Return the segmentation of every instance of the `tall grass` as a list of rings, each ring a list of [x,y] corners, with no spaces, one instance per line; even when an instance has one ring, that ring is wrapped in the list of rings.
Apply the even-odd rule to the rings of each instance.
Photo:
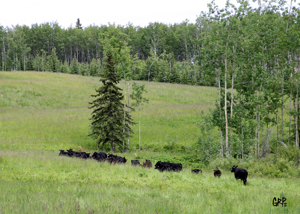
[[[242,185],[240,180],[236,181],[232,173],[224,169],[220,179],[213,177],[213,171],[206,171],[198,175],[190,173],[190,169],[185,169],[181,172],[161,172],[157,170],[131,166],[127,163],[122,165],[112,165],[91,160],[84,160],[66,157],[59,157],[57,152],[50,152],[29,151],[25,152],[0,152],[1,184],[0,209],[6,213],[116,213],[239,213],[298,213],[300,209],[299,181],[288,179],[273,179],[257,178],[250,175],[247,186]],[[272,201],[274,197],[287,197],[287,207],[273,207]]]

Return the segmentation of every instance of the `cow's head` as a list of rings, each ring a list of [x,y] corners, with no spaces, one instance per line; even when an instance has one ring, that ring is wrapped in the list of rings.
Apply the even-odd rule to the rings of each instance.
[[[161,165],[161,161],[158,161],[155,165],[155,169],[159,169]]]
[[[233,166],[231,172],[235,172],[235,171],[238,166]]]

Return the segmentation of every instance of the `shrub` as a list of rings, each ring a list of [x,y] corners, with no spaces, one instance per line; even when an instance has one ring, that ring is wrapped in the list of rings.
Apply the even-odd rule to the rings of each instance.
[[[232,157],[228,157],[230,158],[217,158],[213,160],[209,163],[208,168],[213,169],[223,169],[227,171],[230,171],[234,165],[238,165],[238,166],[243,168],[244,167],[241,160],[240,159],[236,159]]]
[[[279,157],[286,159],[288,161],[292,161],[296,162],[299,159],[300,155],[300,149],[298,148],[294,145],[293,146],[289,146],[287,150],[285,147],[281,146],[279,147],[278,152]]]

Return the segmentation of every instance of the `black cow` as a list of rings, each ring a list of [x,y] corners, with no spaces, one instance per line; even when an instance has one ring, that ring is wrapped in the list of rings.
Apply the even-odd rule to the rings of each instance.
[[[118,160],[115,162],[120,163],[126,163],[127,161],[128,160],[124,157],[117,156],[116,159]]]
[[[110,163],[126,163],[126,161],[127,161],[125,157],[124,158],[116,155],[110,154],[109,154],[107,159],[106,160]]]
[[[150,160],[146,160],[146,162],[143,162],[143,166],[149,168],[153,167],[152,166],[152,162],[151,164]]]
[[[99,161],[105,161],[107,157],[107,154],[103,152],[98,152],[100,153],[94,152],[92,156],[91,157],[91,158],[96,160]]]
[[[63,151],[65,150],[60,150],[59,156],[68,156],[68,152]]]
[[[78,152],[76,152],[71,149],[69,149],[68,151],[67,149],[68,156],[71,157],[76,156],[76,153]]]
[[[194,173],[199,174],[200,171],[202,174],[202,170],[200,169],[192,169],[191,172]]]
[[[85,159],[91,158],[90,157],[90,153],[81,152],[80,158]]]
[[[162,172],[166,170],[169,171],[181,171],[182,169],[182,164],[180,163],[174,163],[164,162],[158,161],[155,166],[155,169],[157,169]]]
[[[236,168],[239,166],[233,166],[231,172],[235,172],[234,173],[236,180],[241,179],[244,183],[244,185],[246,185],[248,173],[247,170],[246,170],[242,168]]]
[[[138,160],[131,160],[131,164],[134,166],[138,165],[141,166],[140,161]]]
[[[220,170],[214,170],[214,175],[215,177],[219,177],[220,178],[222,173],[221,172]]]
[[[171,169],[171,170],[176,171],[181,171],[182,169],[182,164],[180,163],[170,163]]]

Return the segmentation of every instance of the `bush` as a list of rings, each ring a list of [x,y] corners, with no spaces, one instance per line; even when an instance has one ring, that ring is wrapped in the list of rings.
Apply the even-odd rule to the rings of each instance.
[[[236,159],[232,157],[226,158],[221,157],[223,158],[217,158],[213,160],[209,163],[208,168],[213,169],[222,169],[228,171],[230,171],[234,165],[238,165],[238,167],[244,168],[244,167],[246,168],[243,163],[240,159]]]
[[[279,147],[278,152],[279,157],[286,159],[287,161],[291,161],[295,162],[299,159],[300,155],[300,149],[298,148],[294,145],[293,146],[289,146],[287,150],[284,146],[283,148],[283,146]]]

